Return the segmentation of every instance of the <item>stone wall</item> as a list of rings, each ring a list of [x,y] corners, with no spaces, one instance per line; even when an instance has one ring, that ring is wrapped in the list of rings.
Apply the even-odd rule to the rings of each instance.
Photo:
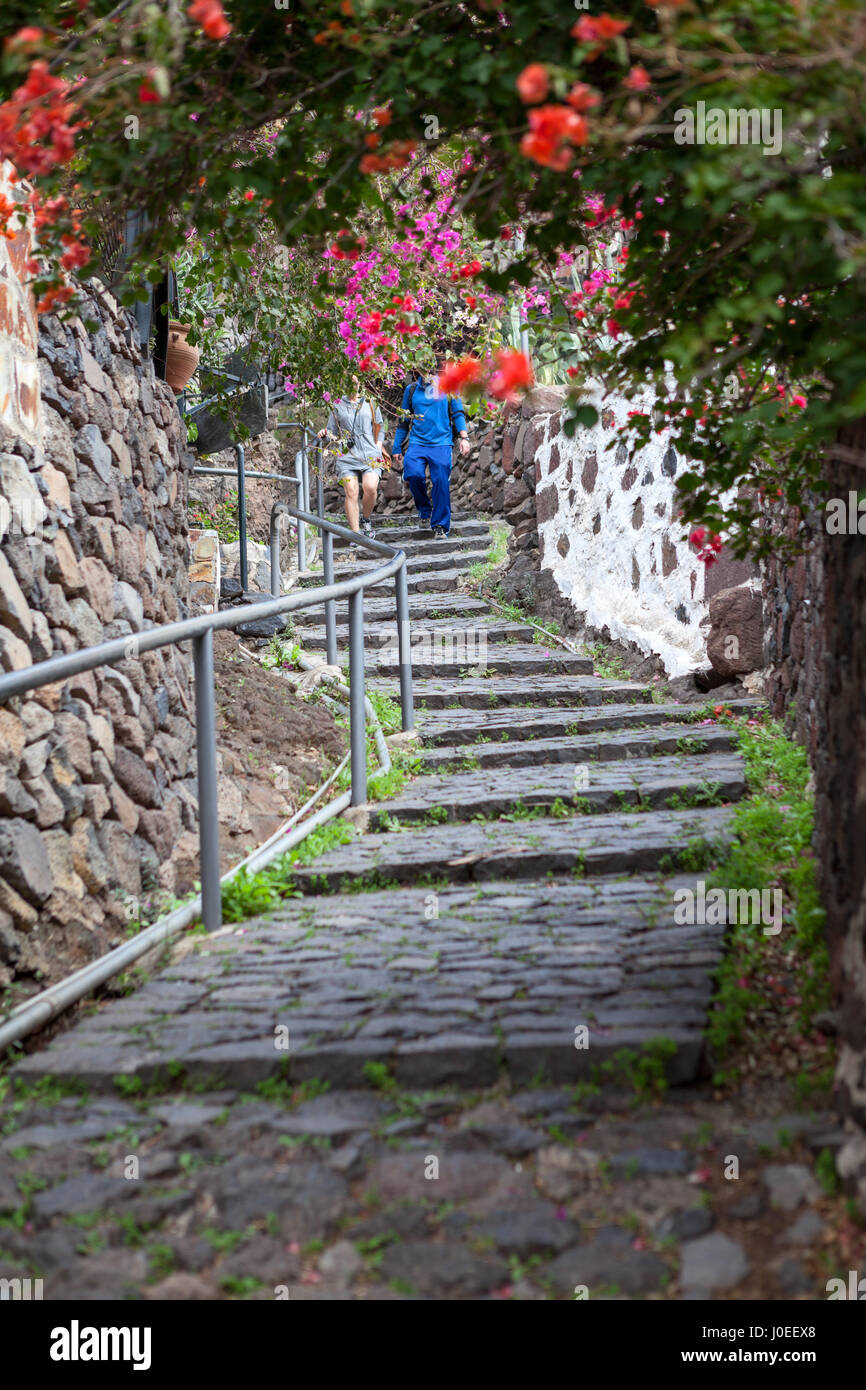
[[[828,534],[821,504],[813,504],[803,511],[786,513],[779,523],[802,545],[802,554],[789,563],[773,560],[766,565],[764,597],[770,669],[768,692],[773,714],[787,719],[808,750],[815,781],[815,847],[831,965],[831,980],[838,1009],[838,1060],[836,1090],[849,1135],[839,1155],[839,1168],[866,1216],[866,696],[866,545],[861,534]],[[862,464],[828,462],[829,496],[845,499],[863,487]],[[866,423],[859,422],[846,429],[841,443],[866,457]]]
[[[505,515],[514,528],[514,549],[538,550],[538,568],[549,571],[554,585],[588,625],[661,660],[669,676],[680,676],[709,662],[702,624],[710,596],[722,586],[747,579],[753,570],[723,556],[720,565],[708,571],[697,558],[676,516],[676,476],[683,466],[668,438],[660,434],[634,453],[617,441],[616,427],[626,420],[625,400],[593,399],[600,419],[592,428],[578,427],[570,439],[562,429],[563,388],[537,388],[507,420],[502,462],[506,472]],[[638,399],[630,408],[642,409]]]
[[[49,315],[36,322],[33,306],[10,275],[9,250],[0,265],[4,367],[11,346],[18,397],[3,396],[0,426],[0,666],[8,672],[188,613],[187,472],[190,460],[173,395],[142,357],[132,320],[94,283],[81,314],[97,328]],[[130,916],[139,917],[155,890],[176,891],[171,849],[196,835],[193,701],[188,653],[176,647],[136,658],[132,641],[129,660],[36,691],[0,707],[0,984],[17,975],[27,989],[38,973],[50,980],[117,943]]]
[[[591,428],[579,427],[571,438],[561,428],[565,389],[541,387],[507,413],[502,452],[505,518],[513,528],[511,551],[514,560],[512,583],[523,584],[537,605],[539,592],[549,601],[558,593],[561,609],[570,609],[583,626],[638,650],[675,677],[708,665],[707,640],[703,627],[709,599],[721,589],[748,583],[757,571],[722,552],[721,561],[709,571],[697,558],[675,513],[675,479],[683,464],[667,437],[658,435],[637,452],[629,452],[623,442],[608,450],[626,416],[626,401],[595,401],[600,421]]]

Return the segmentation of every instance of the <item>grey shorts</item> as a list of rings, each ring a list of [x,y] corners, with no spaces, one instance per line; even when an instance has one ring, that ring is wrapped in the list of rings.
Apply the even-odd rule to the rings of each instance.
[[[355,460],[345,456],[338,456],[336,461],[337,479],[342,480],[350,477],[361,479],[366,472],[373,472],[377,478],[381,478],[382,470],[381,466],[376,467],[369,463]]]

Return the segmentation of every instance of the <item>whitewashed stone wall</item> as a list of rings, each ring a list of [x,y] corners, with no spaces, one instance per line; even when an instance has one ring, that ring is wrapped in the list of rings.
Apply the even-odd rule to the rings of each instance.
[[[630,452],[622,442],[608,450],[629,410],[649,409],[652,400],[602,400],[600,390],[589,397],[601,416],[598,425],[578,428],[571,440],[561,431],[554,415],[536,452],[536,497],[541,565],[550,569],[559,588],[592,627],[607,627],[614,639],[636,644],[643,652],[658,654],[673,677],[707,663],[706,640],[699,624],[706,613],[706,569],[688,543],[688,533],[675,515],[675,480],[683,465],[666,432],[653,438],[645,447]]]

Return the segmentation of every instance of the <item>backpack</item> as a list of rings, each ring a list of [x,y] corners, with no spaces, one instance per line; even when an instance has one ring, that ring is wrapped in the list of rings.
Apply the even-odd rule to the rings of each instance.
[[[456,443],[459,432],[454,421],[453,404],[451,397],[447,396],[448,417],[451,428],[452,439],[452,443]],[[414,401],[417,388],[423,382],[420,375],[414,378],[410,399],[409,406],[414,416]],[[414,422],[414,418],[410,418],[404,445],[408,442]]]

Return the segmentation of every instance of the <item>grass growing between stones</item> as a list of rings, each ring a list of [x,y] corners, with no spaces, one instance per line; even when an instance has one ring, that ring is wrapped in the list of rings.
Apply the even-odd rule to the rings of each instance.
[[[275,910],[286,898],[303,896],[295,885],[292,871],[296,865],[305,864],[338,845],[346,844],[354,838],[354,832],[345,822],[336,819],[313,830],[306,839],[257,873],[251,874],[244,868],[222,888],[223,920],[228,923],[242,921],[246,918]]]
[[[622,680],[630,679],[629,673],[620,655],[601,642],[586,645],[586,652],[592,659],[596,674],[604,678]]]
[[[811,847],[814,805],[806,750],[788,738],[780,724],[751,719],[739,729],[738,747],[746,763],[749,796],[735,807],[731,851],[709,876],[707,886],[725,890],[780,890],[783,909],[781,932],[766,934],[763,922],[736,922],[729,926],[728,950],[717,974],[715,1000],[707,1035],[716,1064],[715,1083],[721,1086],[738,1083],[745,1075],[789,1074],[803,1100],[829,1084],[834,1062],[832,1047],[814,1025],[815,1015],[830,1003],[829,963],[823,928],[825,915],[819,899]]]
[[[469,566],[467,572],[468,576],[472,582],[478,584],[505,559],[509,529],[507,525],[494,523],[491,527],[491,545],[483,561],[479,561]]]

